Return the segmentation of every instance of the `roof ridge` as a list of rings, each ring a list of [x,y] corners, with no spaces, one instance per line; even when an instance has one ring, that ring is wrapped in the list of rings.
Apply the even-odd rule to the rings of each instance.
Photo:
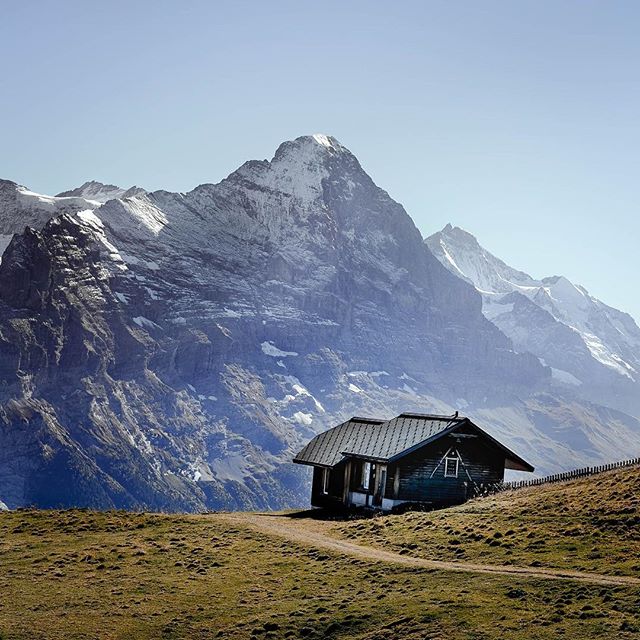
[[[425,418],[433,420],[451,421],[456,420],[463,420],[467,417],[458,414],[444,415],[437,414],[417,413],[407,412],[403,412],[395,418],[406,417],[414,417]]]
[[[354,416],[347,421],[350,421],[357,422],[376,423],[381,424],[388,421],[388,420],[376,418],[371,418],[358,416]]]

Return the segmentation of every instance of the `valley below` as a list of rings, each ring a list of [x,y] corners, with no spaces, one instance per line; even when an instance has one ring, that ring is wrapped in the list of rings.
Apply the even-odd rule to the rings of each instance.
[[[640,630],[640,547],[639,520],[640,468],[632,467],[574,481],[506,492],[440,511],[331,520],[319,512],[225,512],[194,515],[77,510],[21,510],[0,513],[0,635],[1,640],[92,638],[368,638],[434,639],[634,638]]]

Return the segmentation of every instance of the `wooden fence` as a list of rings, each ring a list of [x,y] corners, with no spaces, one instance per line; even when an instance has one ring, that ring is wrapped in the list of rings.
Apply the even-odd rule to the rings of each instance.
[[[503,491],[512,490],[558,482],[562,482],[584,477],[595,475],[612,470],[640,465],[640,457],[627,460],[598,466],[586,467],[548,476],[527,480],[497,483],[490,485],[483,485],[477,488],[476,495],[485,495]]]

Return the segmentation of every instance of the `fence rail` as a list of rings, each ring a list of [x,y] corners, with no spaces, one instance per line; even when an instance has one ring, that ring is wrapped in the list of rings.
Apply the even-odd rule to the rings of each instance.
[[[598,466],[587,467],[534,479],[499,483],[478,487],[477,495],[485,495],[509,490],[513,490],[552,483],[562,482],[584,477],[591,476],[617,469],[640,465],[640,457],[627,460]]]

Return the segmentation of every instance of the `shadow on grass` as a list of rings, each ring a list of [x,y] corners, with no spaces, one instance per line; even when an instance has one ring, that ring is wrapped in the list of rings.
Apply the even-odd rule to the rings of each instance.
[[[378,510],[374,510],[361,507],[357,508],[354,507],[350,508],[342,507],[344,508],[313,508],[296,511],[273,513],[262,513],[261,516],[284,517],[294,519],[305,519],[323,521],[347,521],[374,518],[389,514]],[[426,503],[411,503],[407,502],[392,510],[391,514],[400,515],[409,512],[429,512],[443,510],[452,507],[457,506],[457,504],[445,504],[437,505]]]
[[[369,519],[377,516],[381,514],[369,510],[345,509],[331,509],[320,508],[316,509],[308,509],[283,513],[261,513],[260,516],[296,519],[305,519],[323,521],[346,521],[360,519]]]

